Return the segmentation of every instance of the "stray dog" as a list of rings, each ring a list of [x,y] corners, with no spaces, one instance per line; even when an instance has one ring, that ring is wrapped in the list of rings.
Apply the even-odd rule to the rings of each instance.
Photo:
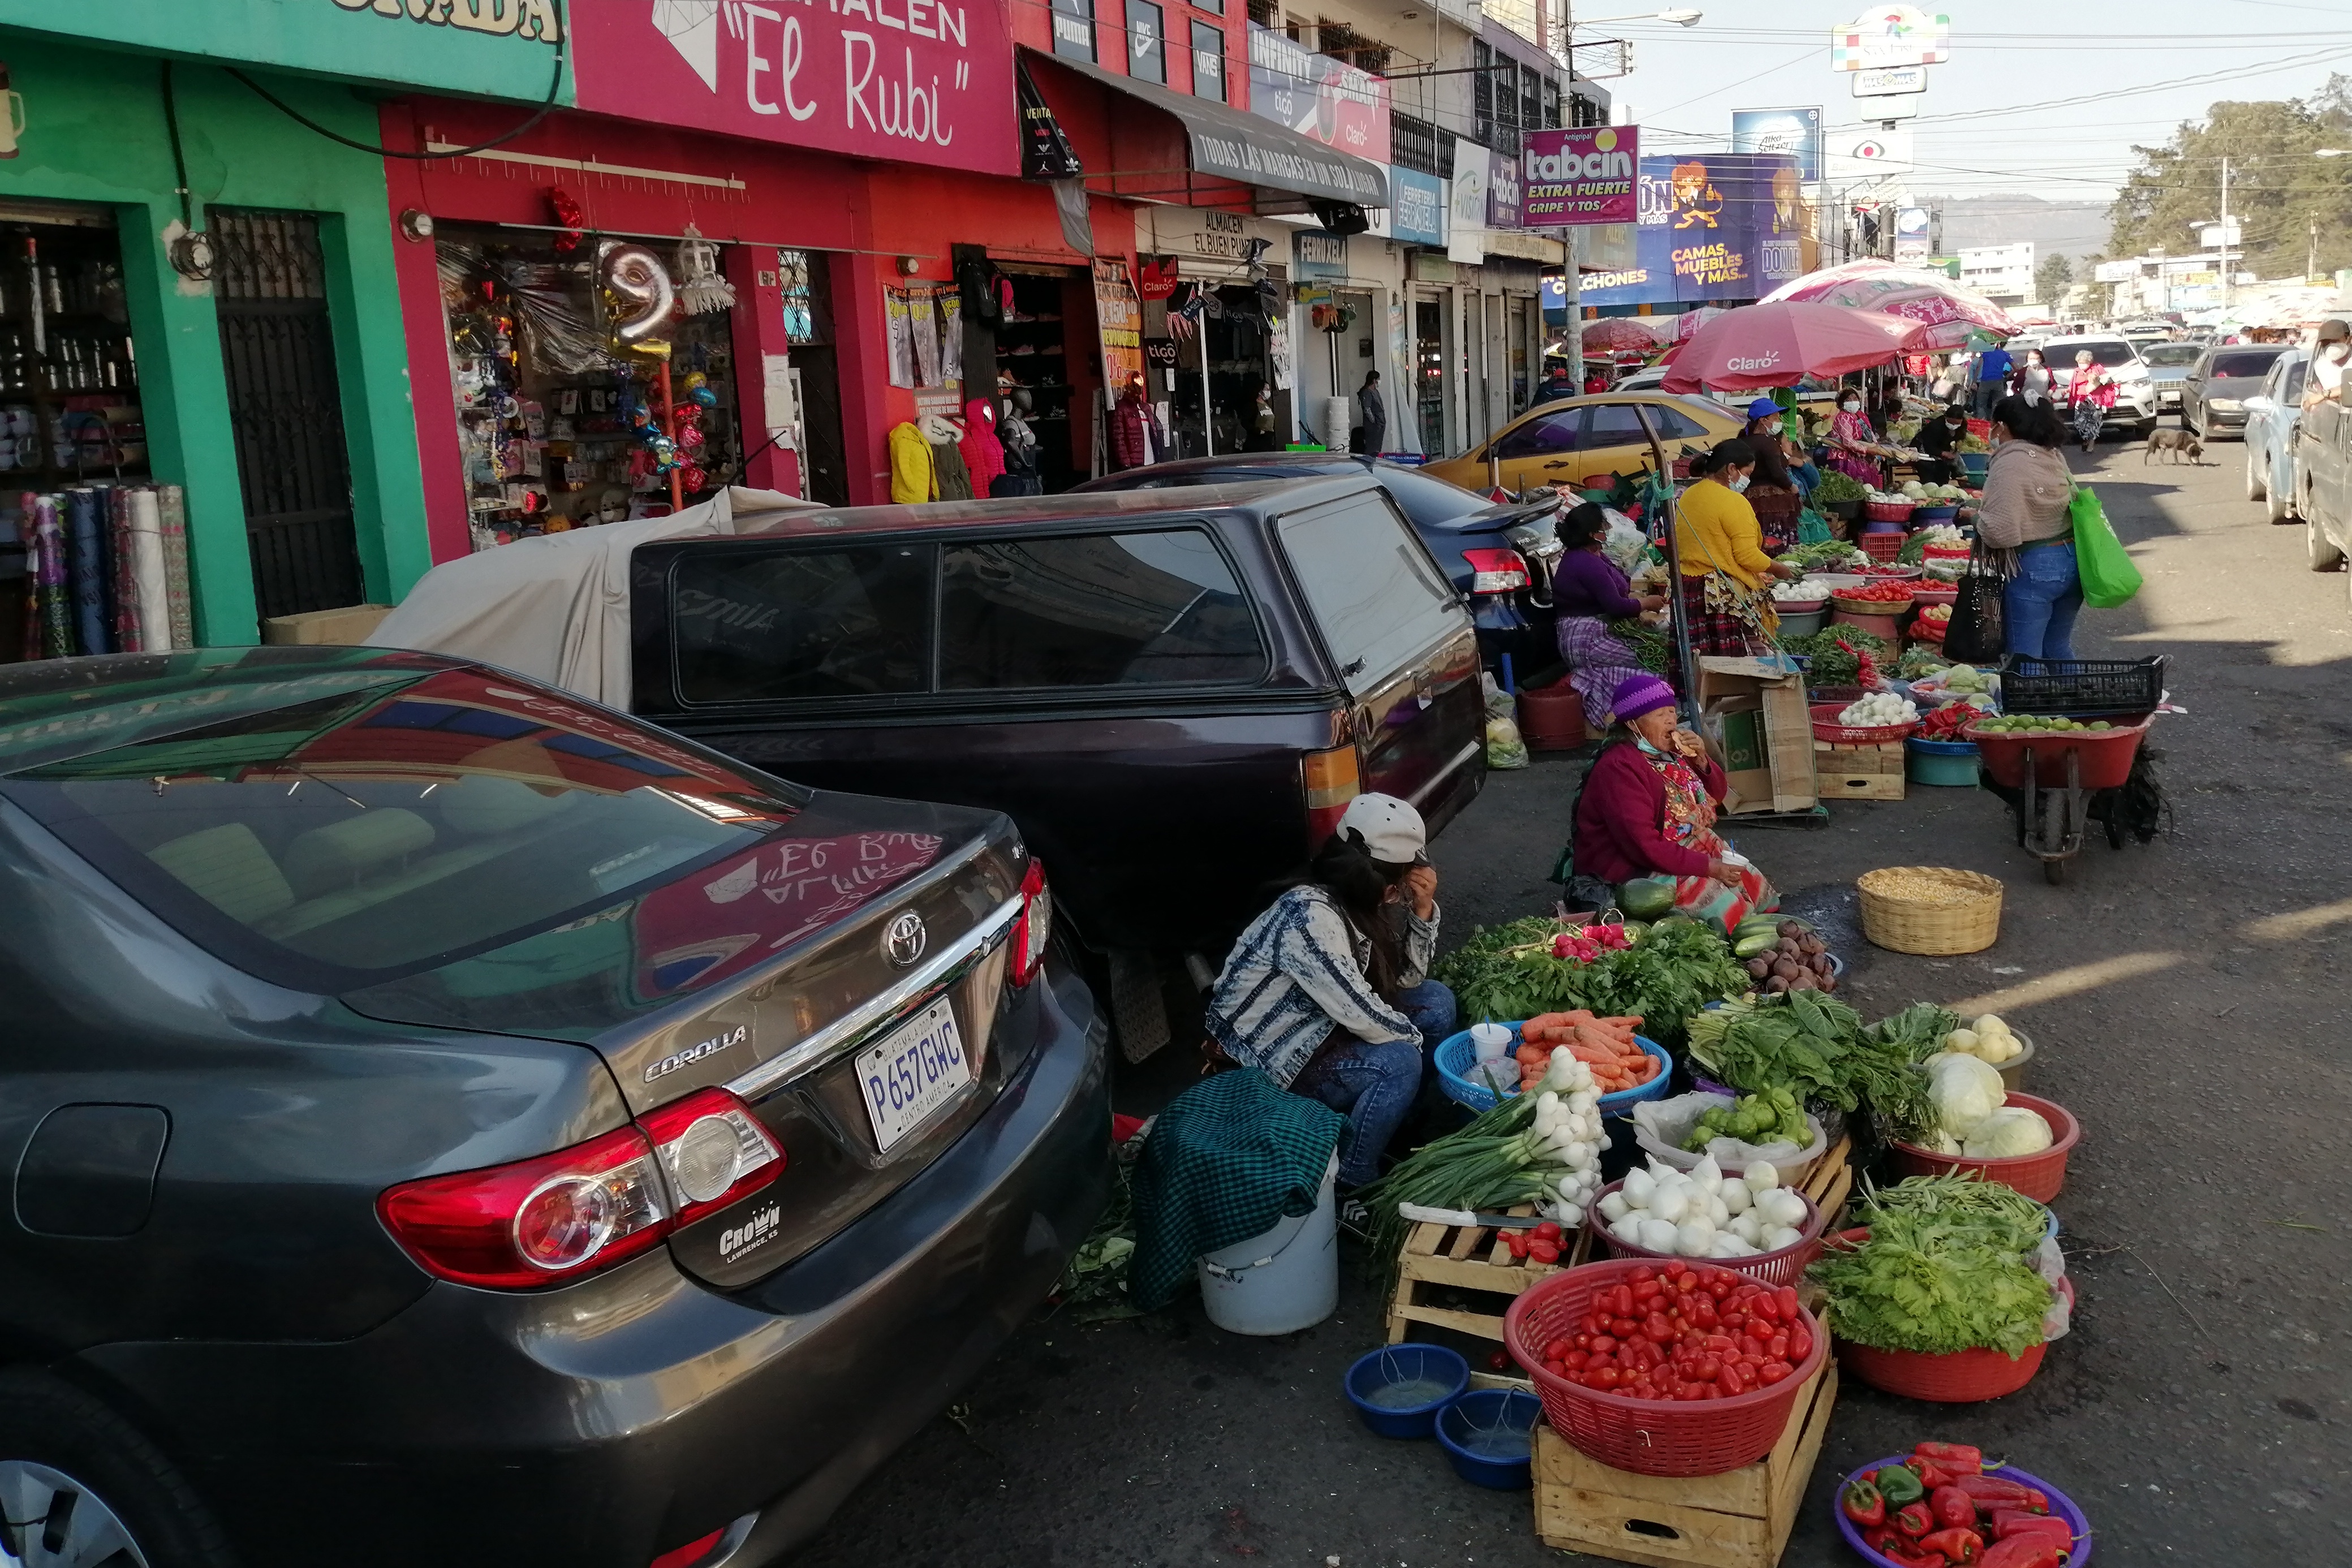
[[[2184,452],[2192,464],[2202,466],[2202,444],[2185,429],[2156,429],[2147,437],[2143,458],[2144,466],[2150,457],[2161,451],[2168,453],[2177,464]]]

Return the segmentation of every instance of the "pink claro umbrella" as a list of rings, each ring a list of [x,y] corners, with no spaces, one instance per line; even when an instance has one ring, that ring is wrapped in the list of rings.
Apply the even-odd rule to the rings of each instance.
[[[1976,331],[2007,337],[2022,330],[2019,322],[1984,296],[1941,273],[1865,258],[1798,277],[1767,295],[1765,303],[1790,301],[1825,304],[1892,315],[1927,327],[1927,338],[1912,352],[1933,352],[1965,347]]]
[[[1678,347],[1662,387],[1669,393],[1689,393],[1709,387],[1727,391],[1751,391],[1794,384],[1806,375],[1827,378],[1885,363],[1902,353],[1923,351],[1928,329],[1896,317],[1833,306],[1781,301],[1728,310],[1702,326]]]

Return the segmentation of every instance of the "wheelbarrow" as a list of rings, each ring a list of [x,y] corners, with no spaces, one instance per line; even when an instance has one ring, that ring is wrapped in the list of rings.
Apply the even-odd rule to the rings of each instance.
[[[2102,818],[2112,848],[2122,848],[2126,831],[2123,814],[2107,808],[2126,780],[2154,715],[2142,714],[2113,720],[2109,731],[1990,732],[1972,724],[1963,735],[1979,747],[1980,783],[2008,802],[2013,814],[2018,845],[2041,859],[2047,882],[2063,884],[2066,862],[2080,853],[2090,822]]]

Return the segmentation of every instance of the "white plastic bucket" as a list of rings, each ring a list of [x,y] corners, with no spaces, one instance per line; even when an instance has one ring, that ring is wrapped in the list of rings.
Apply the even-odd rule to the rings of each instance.
[[[1321,1321],[1336,1310],[1339,1293],[1335,1184],[1339,1161],[1334,1150],[1313,1211],[1303,1216],[1286,1216],[1265,1233],[1199,1258],[1196,1268],[1204,1305],[1212,1322],[1232,1332],[1265,1337],[1295,1332]]]

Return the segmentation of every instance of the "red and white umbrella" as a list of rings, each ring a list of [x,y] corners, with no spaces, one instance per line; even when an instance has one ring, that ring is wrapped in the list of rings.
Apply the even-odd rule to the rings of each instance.
[[[1902,353],[1922,352],[1929,328],[1896,316],[1825,305],[1779,300],[1722,311],[1677,345],[1662,386],[1669,393],[1696,392],[1705,386],[1730,392],[1794,385],[1805,376],[1831,378],[1888,363]]]
[[[1926,340],[1910,347],[1913,353],[1964,348],[1972,334],[1979,331],[2005,337],[2021,331],[2021,326],[1998,305],[1943,273],[1897,266],[1882,260],[1861,259],[1801,276],[1773,290],[1761,303],[1786,301],[1831,305],[1886,314],[1920,324],[1929,330]]]
[[[1674,318],[1674,337],[1676,342],[1685,342],[1703,325],[1726,312],[1724,307],[1698,306]]]

